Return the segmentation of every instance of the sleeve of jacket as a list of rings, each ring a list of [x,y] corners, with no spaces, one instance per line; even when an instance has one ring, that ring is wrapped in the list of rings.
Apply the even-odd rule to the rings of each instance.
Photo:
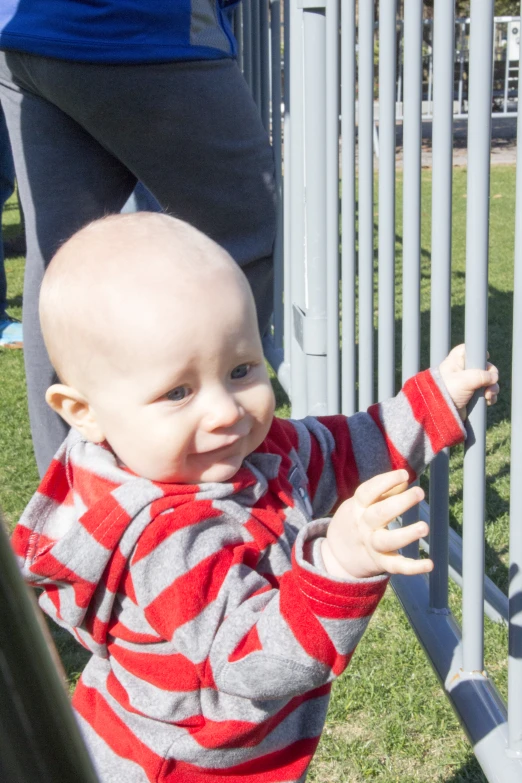
[[[420,373],[408,380],[395,398],[370,406],[367,412],[361,412],[348,417],[341,416],[309,417],[299,421],[290,420],[282,426],[296,431],[289,435],[296,448],[299,459],[308,477],[310,495],[314,517],[328,516],[340,501],[352,496],[359,484],[380,473],[401,468],[406,468],[412,482],[440,450],[457,444],[465,438],[464,426],[437,369],[430,369]]]
[[[179,682],[170,676],[168,688],[177,691],[196,687],[194,677],[201,687],[216,690],[216,699],[222,693],[254,700],[287,699],[328,683],[344,670],[385,589],[387,580],[382,577],[354,582],[332,579],[310,562],[312,558],[307,550],[319,536],[324,535],[328,521],[320,520],[309,523],[300,531],[292,553],[292,566],[279,580],[278,586],[256,570],[258,554],[249,544],[238,538],[237,527],[219,519],[203,517],[197,522],[192,512],[192,525],[177,528],[168,515],[162,515],[149,526],[133,557],[130,571],[137,602],[143,609],[147,622],[170,646],[179,662],[175,668],[164,659],[163,668],[179,673]],[[151,547],[152,541],[161,543]]]

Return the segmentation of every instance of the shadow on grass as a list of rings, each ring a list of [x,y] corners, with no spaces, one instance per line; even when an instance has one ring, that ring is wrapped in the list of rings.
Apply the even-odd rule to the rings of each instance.
[[[7,302],[7,308],[22,307],[23,299],[22,295],[17,295],[19,296],[8,297]]]
[[[487,783],[487,779],[482,770],[478,762],[474,756],[473,756],[449,777],[445,779],[445,783]]]

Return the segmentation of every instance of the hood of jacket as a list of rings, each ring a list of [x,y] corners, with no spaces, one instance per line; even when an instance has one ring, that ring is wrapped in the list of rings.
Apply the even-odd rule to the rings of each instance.
[[[139,477],[124,468],[108,446],[87,442],[76,432],[71,430],[15,529],[11,541],[25,580],[43,591],[38,598],[42,609],[60,625],[66,628],[86,647],[103,658],[107,656],[107,634],[119,586],[126,573],[128,561],[143,530],[157,515],[192,502],[195,496],[216,499],[261,492],[258,471],[241,468],[231,483],[193,485],[163,484]]]

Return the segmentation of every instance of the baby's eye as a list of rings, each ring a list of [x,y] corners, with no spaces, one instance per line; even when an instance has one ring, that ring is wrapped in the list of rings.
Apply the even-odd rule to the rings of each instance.
[[[231,375],[231,379],[235,380],[245,378],[248,374],[251,368],[251,364],[241,364],[232,370]]]
[[[166,395],[167,399],[174,402],[179,402],[185,399],[191,393],[191,389],[186,386],[179,386],[169,391]]]

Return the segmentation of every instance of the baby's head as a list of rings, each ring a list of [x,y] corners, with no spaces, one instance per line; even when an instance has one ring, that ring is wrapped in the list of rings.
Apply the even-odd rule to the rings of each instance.
[[[150,212],[106,217],[82,229],[60,248],[45,274],[40,297],[40,317],[46,346],[61,383],[50,386],[45,399],[69,424],[93,442],[107,442],[124,465],[137,474],[156,481],[187,483],[229,480],[238,470],[243,459],[263,442],[272,421],[274,400],[264,361],[253,299],[247,280],[229,255],[209,238],[180,220]]]

